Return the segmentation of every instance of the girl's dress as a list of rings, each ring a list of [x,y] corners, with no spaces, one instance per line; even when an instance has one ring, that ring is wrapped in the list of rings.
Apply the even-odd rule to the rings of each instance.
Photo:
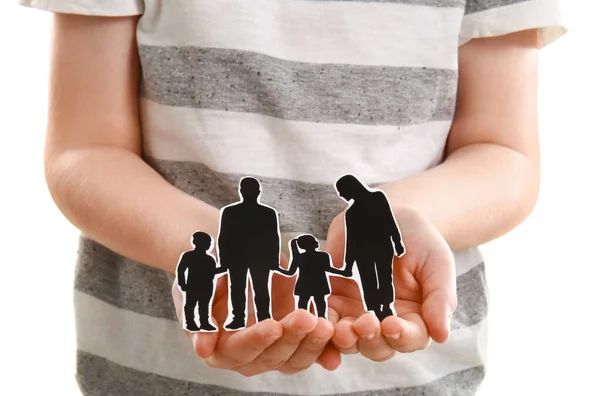
[[[21,4],[57,12],[109,16],[141,15],[136,33],[142,69],[140,108],[145,160],[176,187],[218,208],[236,201],[239,175],[253,175],[262,182],[264,203],[279,210],[283,238],[309,232],[324,241],[330,221],[345,208],[332,186],[341,174],[351,173],[372,185],[413,175],[440,164],[455,110],[459,46],[473,38],[500,35],[530,28],[540,28],[543,46],[565,32],[557,0],[109,0],[20,0]],[[487,296],[483,261],[477,249],[455,252],[458,290],[458,308],[452,322],[452,333],[447,343],[378,363],[356,355],[345,356],[339,369],[330,373],[316,365],[294,376],[273,372],[248,379],[234,372],[209,368],[197,357],[176,319],[171,296],[173,276],[121,256],[82,236],[75,279],[75,304],[77,339],[77,379],[84,395],[239,395],[249,393],[317,395],[340,394],[367,395],[474,395],[485,375]]]
[[[323,297],[331,293],[330,285],[328,279],[328,272],[332,265],[328,253],[317,251],[295,255],[289,269],[291,273],[298,273],[294,293],[297,296]]]

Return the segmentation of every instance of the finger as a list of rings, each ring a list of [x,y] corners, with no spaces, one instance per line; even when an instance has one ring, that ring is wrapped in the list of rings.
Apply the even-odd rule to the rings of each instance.
[[[221,332],[215,351],[205,362],[211,367],[226,368],[230,369],[244,365],[254,360],[267,348],[275,342],[281,337],[283,332],[281,324],[271,319],[268,319],[239,331],[233,332]],[[212,335],[214,333],[198,333],[198,337],[199,342],[206,336]]]
[[[359,338],[357,333],[354,331],[353,324],[356,318],[352,317],[347,317],[342,319],[335,325],[334,334],[332,338],[332,342],[342,354],[354,354],[358,353],[358,342]]]
[[[329,321],[323,318],[319,318],[317,321],[316,327],[304,338],[294,353],[280,370],[285,373],[289,374],[301,371],[309,367],[316,362],[323,352],[334,333],[334,327]]]
[[[275,370],[282,366],[292,356],[308,333],[314,330],[317,324],[317,318],[309,312],[303,309],[297,310],[289,314],[280,322],[283,330],[282,336],[266,349],[252,361],[235,370],[246,376],[253,376],[265,372]]]
[[[317,361],[325,370],[333,371],[339,367],[341,363],[341,356],[340,351],[337,350],[333,345],[329,344],[325,348],[321,355]]]
[[[359,338],[358,345],[360,353],[366,357],[374,361],[381,362],[390,359],[396,354],[396,350],[389,345],[381,333],[381,326],[379,321],[373,313],[369,312],[361,316],[354,322],[353,327]]]
[[[448,339],[450,330],[450,322],[457,305],[456,286],[456,280],[454,260],[449,248],[448,249],[429,256],[422,270],[419,275],[418,280],[422,287],[423,296],[422,315],[429,333],[434,340],[439,343],[443,343]]]
[[[392,316],[386,318],[381,324],[381,331],[389,345],[398,352],[408,353],[427,348],[431,341],[424,322],[421,316],[415,313],[410,313],[402,317]]]
[[[219,339],[219,332],[212,332],[192,333],[186,332],[191,338],[192,342],[195,351],[197,355],[201,358],[205,359],[210,357],[214,353],[217,343]]]

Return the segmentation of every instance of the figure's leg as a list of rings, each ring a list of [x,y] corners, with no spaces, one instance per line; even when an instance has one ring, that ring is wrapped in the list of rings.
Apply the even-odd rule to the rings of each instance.
[[[231,302],[233,317],[233,319],[227,327],[231,329],[245,327],[246,321],[246,311],[247,303],[246,299],[247,291],[246,289],[247,285],[247,275],[248,271],[247,268],[232,268],[230,267],[228,276],[230,285],[229,296]]]
[[[315,304],[318,317],[327,318],[327,305],[326,300],[328,296],[323,295],[321,296],[314,296],[314,302]]]
[[[380,310],[380,306],[378,294],[377,278],[376,276],[374,263],[372,259],[363,259],[365,258],[357,260],[356,265],[358,267],[363,294],[363,298],[367,311],[373,310],[377,315]]]
[[[196,306],[198,302],[197,294],[190,292],[186,292],[185,299],[184,312],[186,328],[189,331],[195,331],[199,330],[195,320],[195,312]]]
[[[310,296],[306,295],[300,295],[298,301],[298,303],[297,308],[300,309],[308,310],[309,309],[308,304],[309,306]]]
[[[252,279],[252,284],[254,295],[255,308],[256,308],[257,321],[263,321],[261,320],[271,319],[269,282],[270,272],[268,269],[257,268],[255,269],[250,269],[250,275]]]
[[[378,295],[380,304],[382,304],[382,319],[395,313],[392,310],[394,300],[395,300],[393,284],[393,266],[394,254],[391,248],[389,252],[384,250],[378,252],[375,263],[377,270],[379,289]]]
[[[216,330],[216,328],[210,324],[210,311],[211,313],[210,305],[212,298],[214,284],[210,283],[207,287],[202,290],[202,296],[199,301],[198,307],[200,326],[201,329],[211,331]]]

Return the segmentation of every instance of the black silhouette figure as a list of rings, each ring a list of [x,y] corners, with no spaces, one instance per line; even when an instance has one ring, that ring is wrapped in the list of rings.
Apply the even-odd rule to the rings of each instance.
[[[343,271],[333,267],[330,255],[327,253],[319,250],[319,244],[316,238],[311,235],[303,235],[290,241],[290,265],[288,270],[281,268],[278,271],[289,277],[293,276],[299,270],[298,277],[296,281],[294,293],[298,298],[296,309],[302,309],[309,310],[309,304],[312,297],[316,310],[317,316],[327,318],[327,313],[328,309],[327,298],[331,292],[328,272],[334,274],[341,276],[345,276]],[[305,253],[300,253],[299,247],[305,250]]]
[[[220,264],[228,270],[229,277],[229,304],[231,321],[224,327],[229,330],[240,329],[246,327],[247,313],[247,298],[248,272],[250,275],[256,311],[256,320],[260,321],[272,318],[270,296],[272,271],[279,269],[280,257],[280,237],[278,217],[277,212],[272,208],[260,203],[261,187],[259,182],[251,177],[245,177],[240,181],[239,190],[241,201],[227,206],[221,210],[220,227],[218,241],[218,252]]]
[[[203,232],[198,232],[193,233],[192,240],[192,245],[194,249],[186,252],[181,255],[177,268],[177,278],[178,284],[182,292],[185,292],[184,312],[185,322],[184,328],[191,332],[205,331],[210,332],[218,330],[211,322],[211,313],[213,294],[214,288],[218,275],[227,271],[222,267],[218,268],[214,257],[210,254],[213,244],[213,240],[211,236]],[[196,307],[198,308],[198,312],[200,327],[196,324],[195,315]]]
[[[345,275],[350,276],[355,262],[360,275],[364,304],[367,311],[373,311],[380,320],[396,313],[393,304],[395,296],[393,281],[393,262],[394,256],[402,256],[405,251],[400,232],[386,195],[382,191],[369,189],[353,175],[345,175],[338,180],[335,185],[340,197],[348,202],[352,201],[345,215],[346,244],[345,253]]]

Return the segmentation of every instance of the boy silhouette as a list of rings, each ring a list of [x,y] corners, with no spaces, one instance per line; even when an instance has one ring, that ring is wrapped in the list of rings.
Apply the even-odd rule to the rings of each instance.
[[[313,299],[318,317],[327,318],[327,297],[331,292],[329,280],[327,273],[332,273],[340,276],[344,276],[344,272],[332,266],[331,258],[329,254],[319,250],[319,244],[316,238],[311,235],[303,235],[290,241],[290,252],[291,252],[289,269],[280,268],[279,272],[288,277],[293,276],[298,270],[299,272],[295,287],[294,294],[298,296],[296,308],[308,310],[311,298]],[[300,253],[299,247],[305,250],[305,253]]]
[[[203,232],[197,232],[192,235],[192,245],[194,249],[183,253],[177,267],[177,278],[179,287],[184,294],[185,303],[184,308],[185,323],[184,328],[190,332],[207,331],[216,331],[217,329],[211,322],[211,306],[214,288],[218,275],[223,273],[227,270],[222,267],[218,267],[215,258],[209,253],[212,249],[213,245],[213,240],[211,236]],[[195,318],[196,305],[198,308],[200,327],[198,327]]]

